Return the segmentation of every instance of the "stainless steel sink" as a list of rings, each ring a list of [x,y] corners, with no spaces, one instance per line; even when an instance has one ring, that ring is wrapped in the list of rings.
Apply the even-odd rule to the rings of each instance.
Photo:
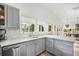
[[[38,38],[38,35],[31,35],[31,34],[27,37],[34,38]]]

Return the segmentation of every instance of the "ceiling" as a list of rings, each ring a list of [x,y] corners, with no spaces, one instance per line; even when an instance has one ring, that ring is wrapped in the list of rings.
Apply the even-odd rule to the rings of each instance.
[[[41,3],[39,4],[47,8],[51,11],[53,12],[51,13],[53,13],[59,17],[61,17],[65,15],[66,13],[67,15],[67,12],[78,5],[77,3]],[[24,6],[27,5],[27,2],[26,4],[22,3],[18,4],[18,5],[26,7]],[[30,4],[35,5],[40,3],[33,4],[35,3],[31,3],[28,5],[32,5]],[[16,6],[15,5],[15,7],[16,7]]]
[[[23,11],[25,11],[28,10],[30,13],[31,16],[33,12],[33,15],[36,15],[38,17],[37,14],[41,14],[39,15],[39,19],[41,16],[44,16],[45,18],[44,19],[47,19],[46,17],[48,16],[51,16],[52,17],[51,15],[53,15],[57,17],[57,19],[60,19],[60,20],[67,16],[74,15],[74,13],[76,14],[77,12],[76,13],[75,12],[73,13],[74,10],[72,9],[76,7],[79,6],[79,4],[78,3],[16,3],[16,4],[12,4],[10,3],[9,5],[15,6],[14,7],[17,7],[17,8],[24,9]],[[45,14],[43,15],[42,13],[44,12],[44,13],[46,13],[47,11],[50,11],[47,13],[49,15],[45,15]],[[42,12],[39,12],[39,10],[44,10]],[[26,12],[28,16],[29,14],[28,12]],[[51,15],[49,14],[48,13],[51,13]],[[27,9],[25,10],[25,9]],[[46,10],[48,10],[46,11]],[[35,13],[37,13],[35,14]],[[34,7],[35,6],[35,7]],[[31,10],[30,9],[31,9]],[[78,10],[79,10],[79,9]],[[30,10],[30,11],[29,11]],[[38,11],[37,10],[38,10]],[[78,13],[79,14],[79,13]],[[44,15],[45,15],[45,16]]]
[[[69,11],[70,12],[72,9],[73,8],[77,7],[78,4],[76,3],[44,3],[46,4],[41,4],[43,5],[49,9],[51,10],[49,11],[51,11],[60,18],[61,18],[67,15]]]

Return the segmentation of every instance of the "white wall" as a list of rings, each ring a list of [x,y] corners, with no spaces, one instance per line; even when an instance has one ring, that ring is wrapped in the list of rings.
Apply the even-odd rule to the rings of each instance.
[[[42,4],[36,3],[11,3],[9,4],[8,2],[8,6],[9,5],[16,7],[20,9],[21,15],[22,16],[30,17],[35,19],[40,20],[47,22],[50,22],[55,23],[56,17],[53,13],[46,8],[41,5]],[[55,22],[53,22],[53,21],[54,21]]]
[[[46,28],[48,27],[47,24],[55,24],[53,25],[58,24],[58,20],[57,22],[58,19],[55,18],[57,18],[49,9],[38,3],[8,3],[8,5],[15,7],[20,9],[20,20],[23,20],[20,22],[24,21],[25,22],[23,19],[24,17],[27,18],[31,18],[31,20],[26,19],[26,23],[27,22],[30,21],[32,22],[33,20],[35,22],[36,20],[36,23],[44,25],[45,29],[45,33],[46,33],[48,29]]]
[[[79,9],[71,9],[69,10],[68,10],[65,16],[65,17],[62,18],[62,22],[63,26],[66,24],[70,24],[73,29],[75,26],[75,24],[79,23]]]

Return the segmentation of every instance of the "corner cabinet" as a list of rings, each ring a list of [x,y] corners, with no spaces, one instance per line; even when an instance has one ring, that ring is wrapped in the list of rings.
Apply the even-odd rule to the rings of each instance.
[[[36,55],[37,55],[43,52],[44,50],[45,52],[45,38],[39,38],[41,39],[37,39],[36,42]]]
[[[54,54],[54,42],[53,38],[46,38],[46,50],[51,53]]]

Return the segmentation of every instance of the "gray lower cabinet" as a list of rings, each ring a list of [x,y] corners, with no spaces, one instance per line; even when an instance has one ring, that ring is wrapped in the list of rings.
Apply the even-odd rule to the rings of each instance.
[[[60,40],[51,38],[45,38],[47,39],[43,38],[39,38],[39,39],[32,40],[24,43],[16,44],[8,46],[2,47],[2,55],[5,56],[34,56],[39,54],[45,50],[47,50],[49,52],[58,56],[73,56],[74,55],[73,50],[74,52],[73,47],[73,42],[69,41]],[[1,53],[1,52],[0,51],[0,53]]]
[[[26,46],[24,45],[19,45],[21,46],[17,46],[12,49],[13,51],[13,56],[27,56]]]
[[[51,38],[46,38],[46,50],[51,53],[54,54],[54,40]]]
[[[27,46],[27,56],[35,56],[35,51],[36,45],[35,44],[31,44]]]
[[[17,44],[12,45],[4,47],[3,48],[3,56],[35,56],[36,54],[35,55],[36,49],[35,41],[28,41],[28,42]]]
[[[6,13],[7,13],[6,17],[7,15],[6,19],[7,23],[7,27],[11,27],[15,28],[13,27],[18,28],[19,26],[19,9],[13,7],[8,5],[6,8],[7,8],[6,11],[7,9]]]
[[[19,50],[16,49],[17,52],[18,54],[17,56],[27,56],[27,47],[26,44],[21,45],[19,47],[17,47]],[[16,53],[15,54],[16,54]],[[15,55],[16,56],[16,55]]]
[[[40,54],[41,52],[45,51],[45,38],[39,38],[41,39],[37,39],[36,42],[36,55]]]
[[[73,43],[68,41],[60,40],[54,40],[54,54],[60,56],[73,56],[74,52],[73,54]]]
[[[34,56],[39,54],[45,50],[45,38],[39,38],[41,39],[32,40],[34,41],[29,41],[27,44],[27,56]]]
[[[4,8],[4,12],[3,10],[4,14],[4,23],[3,21],[4,25],[1,25],[4,27],[5,25],[5,28],[11,28],[9,27],[14,28],[19,28],[19,18],[20,20],[19,13],[19,9],[8,5],[7,4],[3,4],[2,2],[2,4]],[[0,2],[0,4],[1,4],[1,3]]]

